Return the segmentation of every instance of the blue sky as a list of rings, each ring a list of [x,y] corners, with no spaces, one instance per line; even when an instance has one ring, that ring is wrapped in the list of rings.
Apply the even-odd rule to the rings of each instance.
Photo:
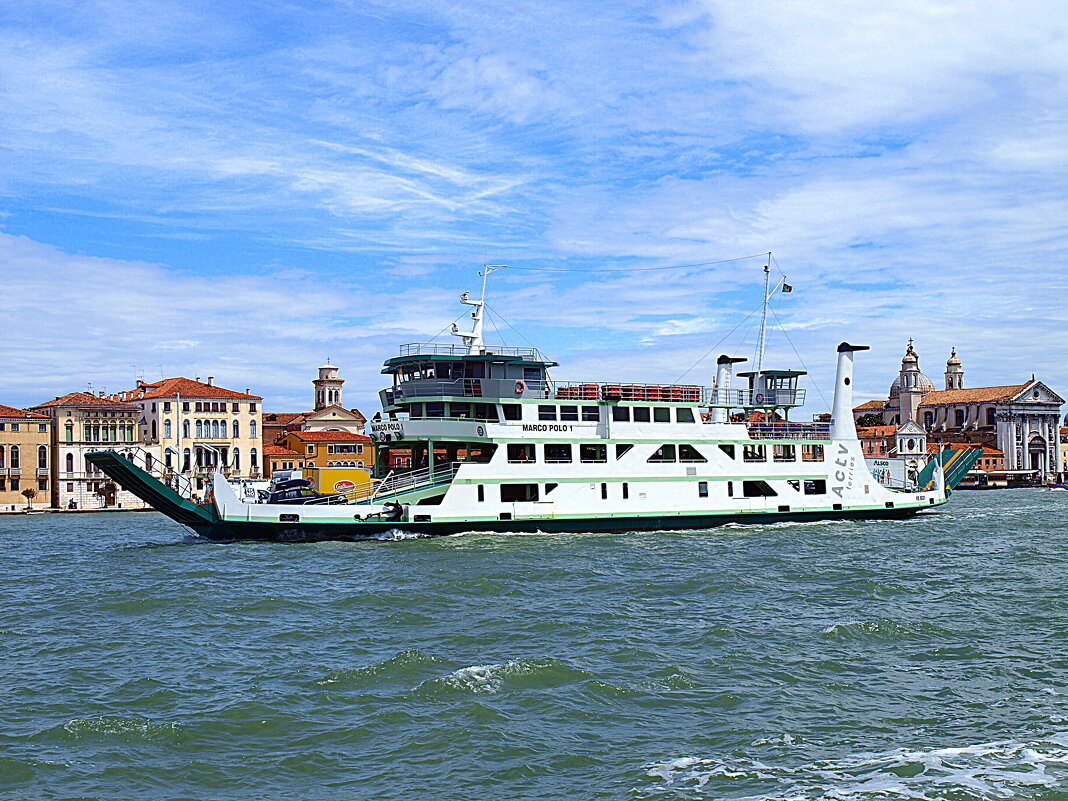
[[[1068,185],[1068,25],[1054,3],[902,2],[674,2],[670,3],[294,2],[226,4],[82,0],[8,5],[0,22],[0,308],[7,322],[0,346],[1,403],[25,406],[77,388],[128,388],[136,376],[212,375],[224,386],[255,389],[276,411],[308,407],[314,370],[328,355],[347,378],[346,401],[375,410],[380,364],[400,343],[430,338],[463,310],[454,302],[486,261],[515,266],[492,277],[492,306],[560,365],[558,379],[665,381],[679,377],[759,304],[760,259],[663,271],[589,272],[595,270],[703,263],[770,251],[797,290],[774,304],[784,330],[771,337],[769,364],[797,367],[791,341],[827,396],[836,343],[844,339],[874,346],[857,365],[859,400],[885,393],[909,336],[915,338],[923,369],[939,384],[950,346],[958,347],[969,386],[1015,383],[1035,374],[1066,393],[1064,273]],[[746,322],[686,379],[708,383],[718,351],[752,355],[755,333]],[[502,323],[508,344],[527,343]]]

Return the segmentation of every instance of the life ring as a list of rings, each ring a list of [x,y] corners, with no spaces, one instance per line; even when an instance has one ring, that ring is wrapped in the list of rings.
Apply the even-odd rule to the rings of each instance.
[[[764,395],[761,393],[757,393],[755,397],[755,402],[758,404],[762,404],[764,401]]]
[[[517,395],[522,394],[525,390],[525,383],[521,380],[517,380],[515,383],[515,392]]]

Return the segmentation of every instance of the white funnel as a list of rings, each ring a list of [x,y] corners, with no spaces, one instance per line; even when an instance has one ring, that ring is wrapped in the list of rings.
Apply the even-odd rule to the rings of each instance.
[[[857,351],[868,350],[868,346],[853,345],[843,342],[838,347],[838,357],[835,388],[831,414],[830,439],[857,439],[857,434],[852,409],[853,353]]]
[[[716,423],[726,423],[728,419],[730,401],[730,390],[733,371],[733,364],[747,361],[743,358],[734,358],[722,354],[717,361],[717,371],[715,391],[712,400],[713,404],[711,422]],[[719,409],[715,404],[723,404]]]

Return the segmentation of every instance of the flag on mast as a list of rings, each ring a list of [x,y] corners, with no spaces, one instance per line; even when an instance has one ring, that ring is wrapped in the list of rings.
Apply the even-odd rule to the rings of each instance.
[[[793,290],[793,285],[788,284],[784,281],[782,284],[781,292],[785,294],[786,293],[791,293]]]

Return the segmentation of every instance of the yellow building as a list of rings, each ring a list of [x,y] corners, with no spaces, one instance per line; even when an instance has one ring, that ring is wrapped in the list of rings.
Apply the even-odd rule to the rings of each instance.
[[[51,466],[51,422],[48,417],[33,412],[0,404],[0,511],[16,511],[24,509],[43,509],[51,506],[50,470]]]
[[[331,467],[351,467],[369,469],[374,465],[374,444],[368,436],[342,431],[294,431],[287,434],[278,444],[287,449],[303,455],[306,467],[324,468]]]
[[[146,449],[150,467],[168,476],[189,478],[194,490],[205,490],[207,477],[218,468],[230,478],[256,478],[262,474],[260,429],[261,397],[216,386],[211,376],[206,383],[182,377],[140,384],[134,389],[119,394],[116,399],[141,406],[140,428],[142,447]]]

